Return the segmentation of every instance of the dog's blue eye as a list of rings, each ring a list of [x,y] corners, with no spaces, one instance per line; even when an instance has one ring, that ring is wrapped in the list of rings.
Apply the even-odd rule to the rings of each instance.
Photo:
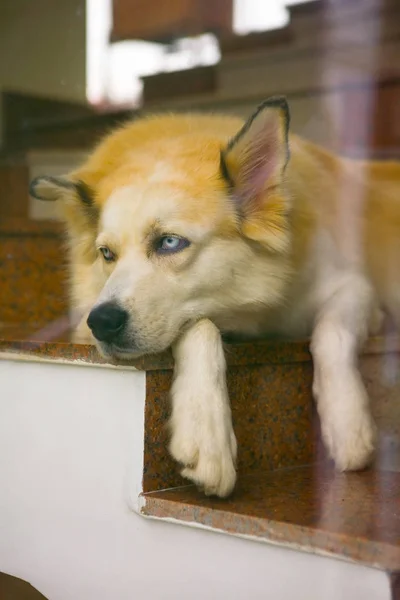
[[[178,236],[172,235],[167,235],[169,236],[164,236],[158,239],[155,246],[156,252],[159,254],[170,254],[178,252],[189,246],[190,244],[189,240]]]
[[[100,247],[99,250],[101,253],[103,257],[106,262],[111,262],[115,261],[115,255],[108,247],[102,246],[104,247]]]

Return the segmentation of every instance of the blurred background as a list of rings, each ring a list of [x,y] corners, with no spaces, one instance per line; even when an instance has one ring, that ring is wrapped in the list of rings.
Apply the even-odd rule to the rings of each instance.
[[[191,109],[195,108],[228,110],[246,114],[257,103],[270,94],[286,94],[291,102],[294,129],[335,149],[356,155],[372,154],[383,156],[398,154],[400,134],[396,109],[399,104],[400,3],[396,0],[169,0],[164,2],[156,0],[39,0],[0,0],[0,89],[1,99],[0,138],[2,152],[30,148],[55,146],[74,149],[91,143],[103,126],[112,120],[109,114],[128,110]],[[84,119],[97,114],[103,115],[103,120]],[[72,126],[61,132],[67,122]]]
[[[0,267],[4,283],[13,278],[0,309],[0,327],[29,322],[36,328],[67,314],[64,267],[57,208],[51,203],[44,203],[29,197],[29,180],[39,174],[59,175],[68,172],[80,163],[100,137],[118,123],[152,111],[218,110],[248,116],[265,97],[285,93],[291,106],[292,130],[337,152],[357,158],[400,158],[400,2],[396,0],[97,0],[0,0]]]

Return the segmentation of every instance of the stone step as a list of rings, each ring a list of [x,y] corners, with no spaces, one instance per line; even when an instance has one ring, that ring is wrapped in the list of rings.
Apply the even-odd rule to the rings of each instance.
[[[7,574],[0,572],[0,598],[3,600],[46,600],[45,596],[44,596],[27,582]]]
[[[143,495],[142,514],[149,517],[172,520],[185,524],[194,524],[209,529],[272,544],[283,544],[287,547],[306,552],[348,560],[394,573],[400,572],[400,474],[392,471],[372,470],[350,474],[339,473],[323,463],[278,470],[242,478],[233,496],[228,500],[222,501],[203,497],[191,486],[147,493]]]
[[[392,583],[393,599],[400,580],[400,407],[398,400],[400,389],[399,367],[400,345],[395,338],[375,338],[368,341],[360,357],[360,368],[369,393],[379,433],[379,442],[375,464],[364,472],[343,474],[336,472],[323,450],[311,392],[312,363],[307,341],[262,341],[255,343],[226,344],[228,383],[239,450],[238,485],[232,496],[226,500],[209,499],[179,476],[179,468],[169,456],[167,450],[168,436],[166,426],[170,410],[169,397],[173,364],[171,353],[166,353],[129,362],[117,363],[100,358],[93,346],[59,342],[28,341],[22,331],[0,342],[0,359],[15,361],[69,365],[95,366],[109,370],[145,372],[144,424],[136,423],[136,445],[143,434],[141,456],[134,458],[142,465],[139,497],[132,497],[132,508],[145,517],[210,530],[308,553],[337,558],[384,571]],[[91,369],[91,379],[96,377],[96,371]]]
[[[312,362],[307,341],[266,341],[232,344],[225,344],[228,367],[227,379],[231,401],[234,425],[239,447],[238,466],[239,478],[284,468],[293,468],[327,460],[320,438],[319,424],[312,398]],[[375,468],[400,472],[400,405],[397,400],[400,394],[400,344],[396,338],[377,337],[368,340],[360,357],[360,369],[371,400],[371,407],[379,432],[379,437]],[[146,394],[143,492],[149,492],[181,486],[187,482],[180,477],[177,465],[170,457],[167,450],[168,434],[166,426],[170,410],[169,395],[173,373],[173,361],[170,352],[121,363],[124,367],[146,371]],[[0,332],[0,354],[5,352],[16,357],[27,356],[33,360],[71,362],[79,360],[82,364],[108,366],[117,364],[99,356],[94,346],[73,344],[66,340],[40,343],[40,331],[31,342],[22,328]]]
[[[66,278],[65,251],[63,247],[61,226],[53,222],[37,222],[24,219],[2,219],[0,223],[0,283],[2,298],[0,305],[0,328],[12,330],[18,326],[23,328],[26,338],[35,330],[66,316],[68,312]]]

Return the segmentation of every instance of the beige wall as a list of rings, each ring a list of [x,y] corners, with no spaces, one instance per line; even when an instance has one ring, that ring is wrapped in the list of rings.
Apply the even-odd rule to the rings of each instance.
[[[4,89],[44,95],[55,98],[85,102],[85,0],[0,0],[0,89]]]

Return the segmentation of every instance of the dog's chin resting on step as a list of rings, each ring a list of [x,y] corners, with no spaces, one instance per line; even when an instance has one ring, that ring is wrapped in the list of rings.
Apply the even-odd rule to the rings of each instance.
[[[397,325],[400,318],[400,205],[399,198],[400,164],[354,161],[338,157],[289,132],[289,108],[284,98],[278,97],[266,100],[246,122],[231,116],[198,114],[156,115],[126,123],[102,141],[82,167],[62,178],[42,176],[32,181],[31,192],[36,198],[59,201],[66,225],[70,271],[71,306],[83,317],[76,333],[78,340],[94,340],[103,355],[121,359],[172,349],[176,365],[171,393],[170,453],[182,466],[182,475],[209,494],[225,497],[233,491],[236,479],[236,444],[227,389],[221,332],[240,335],[310,336],[314,368],[313,392],[319,412],[324,443],[339,470],[361,469],[369,463],[373,454],[375,432],[366,392],[357,367],[357,354],[384,307]]]

